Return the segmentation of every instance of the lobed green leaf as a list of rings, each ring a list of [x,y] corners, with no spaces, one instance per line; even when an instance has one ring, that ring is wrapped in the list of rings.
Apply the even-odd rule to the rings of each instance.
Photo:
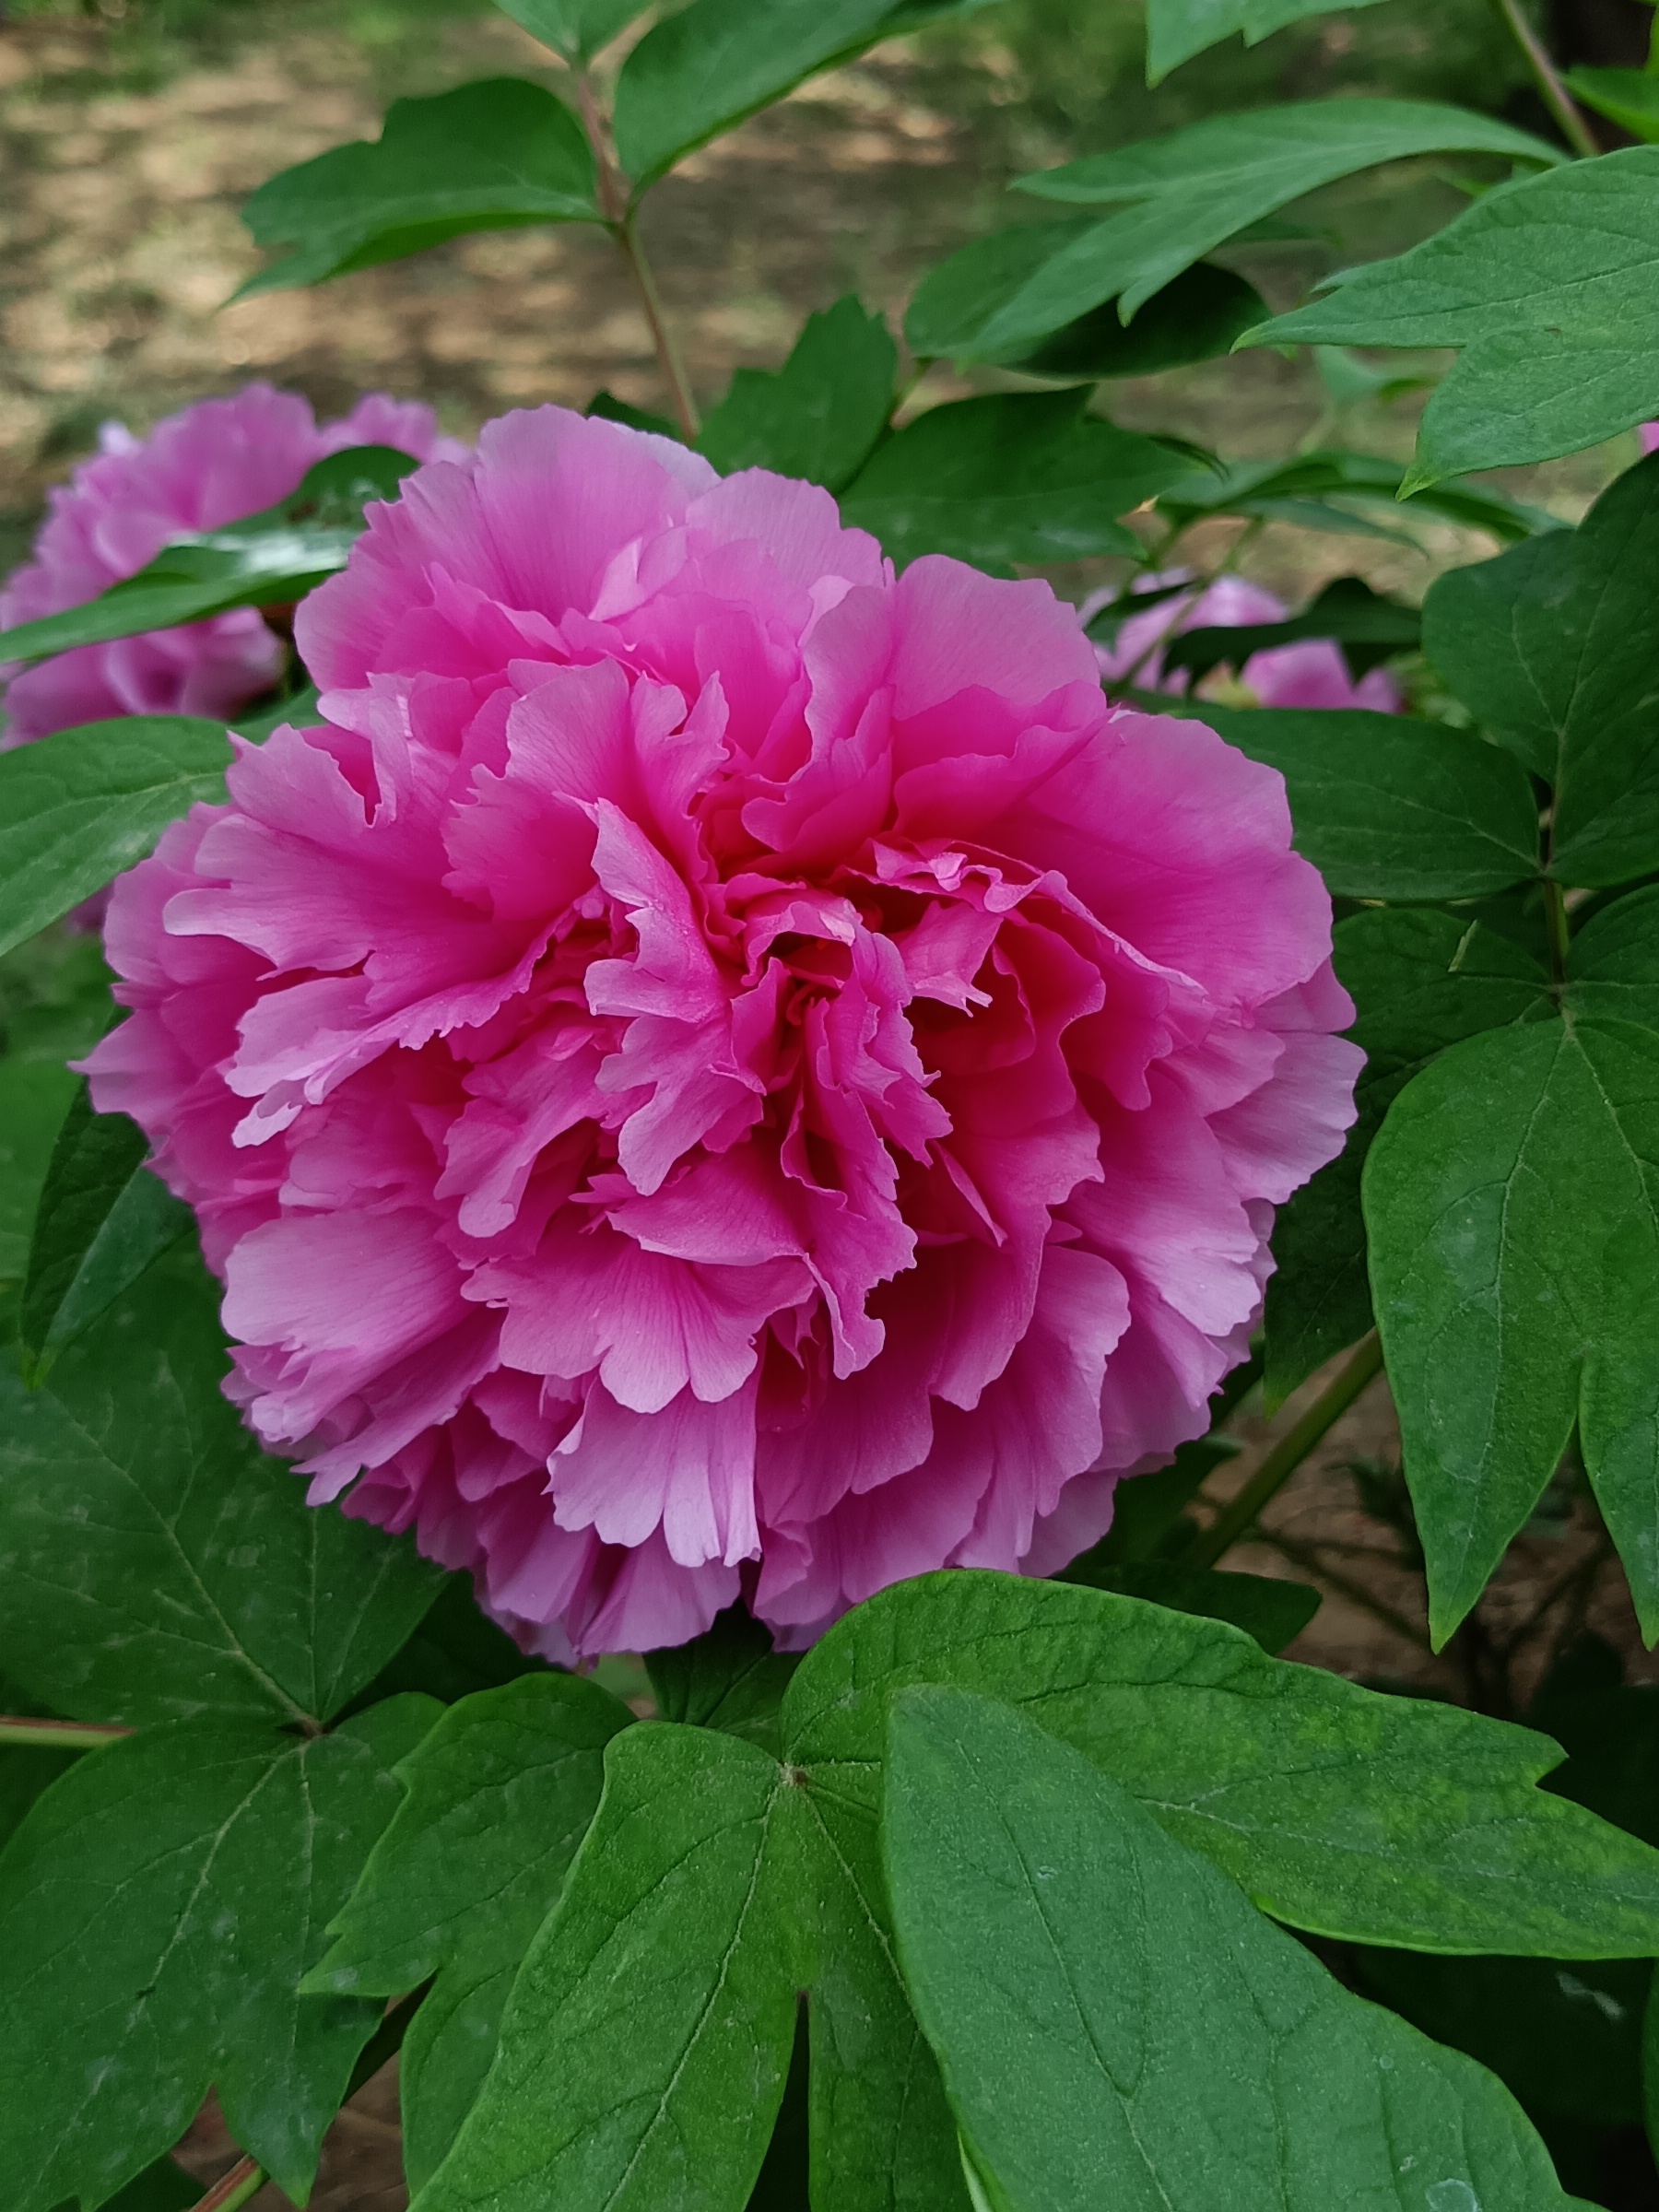
[[[498,2055],[479,2100],[419,2200],[421,2211],[541,2212],[549,2203],[608,2205],[616,2212],[742,2212],[765,2153],[788,2071],[803,1966],[799,1936],[798,1793],[759,1748],[715,1731],[657,1724],[625,1729],[606,1748],[605,1794],[556,1908],[526,1956],[505,2010]]]
[[[1406,716],[1361,711],[1227,708],[1206,702],[1197,711],[1225,739],[1285,775],[1297,849],[1317,866],[1336,896],[1405,900],[1471,898],[1506,888],[1536,873],[1539,864],[1538,811],[1528,779],[1519,764],[1470,734]]]
[[[436,1976],[406,2036],[399,2067],[405,2167],[411,2188],[418,2191],[441,2161],[476,2100],[496,2051],[502,2011],[521,1961],[559,1896],[570,1864],[601,1801],[605,1746],[634,1716],[591,1680],[552,1672],[528,1676],[452,1706],[397,1769],[406,1795],[371,1853],[351,1901],[332,1924],[333,1945],[304,1983],[309,1993],[379,1997],[399,1995]]]
[[[1457,697],[1502,745],[1554,788],[1551,871],[1574,885],[1611,885],[1659,867],[1659,695],[1651,676],[1659,650],[1659,454],[1626,472],[1601,495],[1578,529],[1557,531],[1437,579],[1424,603],[1424,650]]]
[[[783,368],[776,373],[739,369],[725,396],[706,418],[696,446],[724,475],[755,466],[820,484],[836,493],[853,478],[882,434],[893,404],[898,354],[880,313],[867,312],[851,293],[826,312],[809,316]]]
[[[1659,1034],[1632,1023],[1569,1014],[1565,1019],[1490,1031],[1445,1052],[1396,1099],[1365,1167],[1364,1198],[1373,1294],[1402,1431],[1405,1463],[1429,1570],[1431,1632],[1440,1645],[1470,1609],[1555,1470],[1576,1424],[1590,1480],[1626,1567],[1645,1635],[1659,1633]]]
[[[1467,914],[1426,908],[1371,910],[1341,921],[1333,935],[1337,976],[1355,1000],[1358,1018],[1348,1033],[1368,1055],[1355,1091],[1358,1117],[1343,1152],[1278,1210],[1272,1238],[1277,1268],[1266,1292],[1265,1382],[1268,1402],[1276,1405],[1373,1324],[1360,1182],[1365,1159],[1391,1101],[1437,1053],[1472,1035],[1547,1017],[1552,1010],[1547,972],[1528,952]]]
[[[662,1720],[719,1729],[744,1737],[777,1756],[780,1750],[779,1712],[784,1690],[800,1663],[799,1655],[774,1652],[771,1632],[738,1605],[723,1611],[708,1631],[689,1642],[646,1654],[646,1664]]]
[[[809,76],[862,52],[879,40],[972,12],[987,0],[692,0],[692,4],[661,18],[629,54],[616,86],[614,130],[619,159],[640,193],[687,154],[784,95]]]
[[[0,1949],[6,1960],[7,2003],[0,2016],[0,2070],[9,2088],[0,2116],[0,2148],[13,2212],[49,2212],[67,2195],[100,2205],[179,2138],[213,2085],[232,2134],[294,2198],[304,2200],[322,2138],[382,2008],[363,1999],[302,1999],[297,1989],[397,1797],[392,1769],[430,1724],[435,1708],[411,1698],[381,1707],[324,1736],[299,1737],[250,1723],[203,1720],[171,1723],[80,1759],[34,1806],[0,1860]]]
[[[247,200],[241,214],[257,244],[293,249],[243,284],[235,298],[309,284],[421,251],[448,239],[476,231],[598,219],[594,158],[580,123],[554,94],[529,81],[503,77],[482,80],[433,97],[394,100],[378,140],[341,146],[272,177]]]
[[[1552,166],[1563,158],[1545,142],[1495,120],[1448,105],[1355,99],[1296,104],[1206,119],[1154,139],[1019,178],[1016,188],[1047,200],[1115,209],[1093,221],[1006,232],[994,253],[972,245],[930,274],[918,294],[906,327],[913,350],[992,360],[1016,357],[1112,298],[1123,321],[1218,245],[1296,199],[1359,171],[1400,159],[1453,152],[1488,153]],[[940,326],[952,333],[947,346],[936,343]]]
[[[1459,357],[1424,410],[1408,490],[1464,472],[1536,462],[1581,450],[1659,414],[1659,260],[1648,219],[1659,174],[1659,148],[1635,147],[1509,183],[1487,194],[1441,232],[1400,256],[1350,272],[1324,299],[1263,324],[1246,342],[1458,347]]]
[[[196,802],[221,799],[231,754],[223,725],[185,716],[135,716],[61,731],[0,755],[0,951],[6,950],[50,924],[151,851],[163,830]]]
[[[1487,1950],[1574,1958],[1646,1955],[1659,1938],[1659,1853],[1533,1783],[1560,1758],[1548,1738],[1453,1708],[1381,1695],[1324,1672],[1269,1658],[1241,1630],[1099,1591],[966,1570],[893,1586],[837,1624],[807,1655],[784,1698],[784,1757],[809,1771],[811,1800],[876,1816],[887,1708],[900,1689],[935,1683],[983,1691],[1019,1707],[1114,1777],[1178,1839],[1210,1856],[1274,1916],[1320,1934],[1440,1951]]]
[[[56,1139],[34,1222],[19,1319],[19,1335],[32,1383],[40,1381],[60,1351],[102,1315],[159,1253],[192,1232],[193,1217],[147,1168],[148,1142],[132,1121],[123,1114],[96,1115],[84,1083],[76,1089]]]
[[[1241,34],[1246,44],[1253,46],[1280,29],[1314,16],[1335,11],[1336,0],[1149,0],[1147,14],[1148,46],[1147,82],[1154,85],[1184,61],[1233,35]],[[1348,6],[1370,6],[1375,0],[1348,0]]]
[[[1241,1572],[1187,1568],[1166,1559],[1112,1563],[1086,1554],[1053,1579],[1117,1593],[1196,1617],[1227,1622],[1241,1630],[1269,1653],[1280,1653],[1312,1619],[1321,1603],[1321,1592],[1304,1583]]]
[[[339,1712],[406,1641],[437,1592],[439,1574],[406,1544],[341,1512],[307,1507],[301,1484],[288,1467],[265,1458],[220,1389],[228,1362],[214,1287],[194,1253],[178,1246],[157,1261],[61,1358],[35,1392],[0,1364],[0,1665],[54,1710],[75,1719],[139,1724],[197,1712],[318,1723]]]
[[[575,63],[589,61],[644,10],[645,0],[497,0],[497,5],[525,29],[568,61]]]
[[[874,534],[900,567],[926,553],[944,553],[1006,575],[1017,564],[1038,564],[1112,553],[1139,553],[1139,542],[1119,519],[1189,470],[1187,461],[1156,441],[1085,413],[1085,392],[986,394],[926,410],[879,447],[841,497],[843,520]]]
[[[1481,2068],[1342,1989],[1301,1945],[1265,1924],[1220,1872],[1171,1837],[1128,1794],[1022,1714],[957,1689],[910,1690],[894,1706],[883,1818],[884,1853],[906,1984],[938,2056],[970,2160],[998,2212],[1052,2212],[1052,2206],[1107,2202],[1133,2212],[1328,2212],[1333,2206],[1503,2206],[1506,2212],[1564,2212],[1566,2204],[1545,2147],[1502,2087]]]

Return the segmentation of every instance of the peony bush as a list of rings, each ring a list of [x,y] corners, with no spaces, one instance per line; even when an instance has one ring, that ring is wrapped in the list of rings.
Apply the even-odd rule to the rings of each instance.
[[[812,315],[784,363],[700,396],[679,362],[636,219],[657,178],[821,67],[971,4],[822,10],[782,0],[504,0],[547,67],[393,104],[381,135],[285,171],[247,203],[263,289],[324,282],[476,229],[568,220],[603,229],[639,282],[668,414],[535,406],[451,436],[423,403],[371,394],[336,422],[263,382],[100,440],[0,594],[0,2153],[8,2212],[237,2212],[270,2183],[303,2205],[333,2117],[393,2055],[414,2212],[1040,2212],[1106,2203],[1180,2212],[1557,2212],[1659,2202],[1646,2130],[1659,1918],[1659,1752],[1647,1647],[1658,1633],[1659,1161],[1659,509],[1648,76],[1561,69],[1516,16],[1550,135],[1457,108],[1364,98],[1219,116],[1018,181],[1067,212],[971,241],[917,285],[902,334],[851,296]],[[1335,446],[1241,461],[1113,422],[1113,386],[1259,343],[1317,346],[1329,391],[1428,392],[1411,463]],[[1303,196],[1385,162],[1454,166],[1468,204],[1444,229],[1276,318],[1230,254]],[[1297,609],[1253,578],[1265,530],[1406,541],[1421,558],[1422,601],[1338,573]],[[1358,1398],[1387,1436],[1400,1455],[1317,1476],[1358,1507],[1286,1523],[1274,1500]],[[1149,0],[1151,76],[1257,23],[1248,7]],[[1481,476],[1602,442],[1600,496],[1573,515]],[[237,2151],[203,2195],[187,2136],[210,2093]],[[1388,1671],[1311,1624],[1327,1595],[1368,1617]],[[1408,349],[1426,371],[1396,381],[1348,347]]]

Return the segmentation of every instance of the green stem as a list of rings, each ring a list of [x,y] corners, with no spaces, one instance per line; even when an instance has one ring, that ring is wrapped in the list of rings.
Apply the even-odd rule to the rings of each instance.
[[[1569,923],[1562,887],[1550,877],[1544,879],[1544,895],[1552,980],[1558,987],[1566,982],[1570,935]]]
[[[1573,99],[1546,47],[1527,21],[1519,0],[1493,0],[1499,15],[1526,61],[1543,100],[1573,151],[1582,158],[1595,159],[1602,151],[1593,135],[1583,114]]]
[[[1374,1330],[1361,1342],[1338,1375],[1270,1452],[1238,1494],[1194,1540],[1180,1563],[1195,1568],[1210,1568],[1253,1527],[1261,1512],[1382,1366],[1381,1341]]]
[[[680,429],[688,442],[696,439],[700,427],[698,412],[685,369],[673,338],[637,229],[637,206],[630,206],[627,182],[614,159],[608,129],[589,69],[577,67],[573,72],[582,120],[594,160],[600,214],[633,278],[644,310],[653,342]]]
[[[263,2170],[252,2158],[244,2156],[197,2202],[193,2212],[239,2212],[262,2187],[266,2178]]]
[[[675,414],[687,441],[695,441],[700,428],[700,418],[688,376],[670,329],[637,228],[637,209],[630,210],[614,233],[639,291],[664,377],[669,388]]]
[[[102,1726],[50,1719],[16,1716],[0,1716],[0,1745],[71,1748],[80,1750],[99,1747],[131,1735],[134,1730],[118,1726]]]

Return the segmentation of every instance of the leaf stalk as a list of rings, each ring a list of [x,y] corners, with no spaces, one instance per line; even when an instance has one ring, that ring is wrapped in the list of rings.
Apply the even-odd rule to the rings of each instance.
[[[264,2170],[250,2157],[244,2156],[197,2202],[194,2212],[239,2212],[262,2187],[266,2178]]]
[[[673,336],[637,227],[638,206],[629,200],[628,185],[612,153],[609,133],[590,70],[577,67],[573,72],[582,125],[594,159],[599,207],[603,218],[632,277],[639,293],[659,363],[681,431],[688,442],[695,440],[700,428],[699,414],[685,367]]]
[[[51,1719],[18,1716],[0,1716],[0,1746],[86,1749],[96,1748],[130,1735],[135,1731],[124,1726],[105,1726]]]
[[[1519,0],[1493,0],[1499,15],[1526,61],[1546,105],[1576,156],[1595,159],[1602,150],[1545,45],[1526,19]]]

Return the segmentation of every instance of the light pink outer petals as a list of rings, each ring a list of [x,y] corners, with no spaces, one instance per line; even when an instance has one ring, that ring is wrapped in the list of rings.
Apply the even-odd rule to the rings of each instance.
[[[558,1655],[683,1641],[738,1595],[795,1645],[888,1581],[949,1563],[1049,1572],[1106,1528],[1114,1482],[1194,1435],[1259,1312],[1273,1207],[1337,1150],[1352,1113],[1351,1008],[1329,970],[1330,902],[1291,842],[1282,782],[1198,724],[1109,711],[1079,620],[1040,582],[1006,583],[937,559],[898,578],[820,490],[752,471],[724,481],[679,446],[549,408],[489,425],[476,455],[422,468],[298,621],[325,719],[241,751],[225,806],[198,809],[116,888],[106,941],[132,1016],[91,1057],[95,1098],[140,1120],[169,1182],[196,1207],[238,1347],[230,1389],[263,1440],[299,1457],[316,1498],[417,1535],[524,1640]]]

